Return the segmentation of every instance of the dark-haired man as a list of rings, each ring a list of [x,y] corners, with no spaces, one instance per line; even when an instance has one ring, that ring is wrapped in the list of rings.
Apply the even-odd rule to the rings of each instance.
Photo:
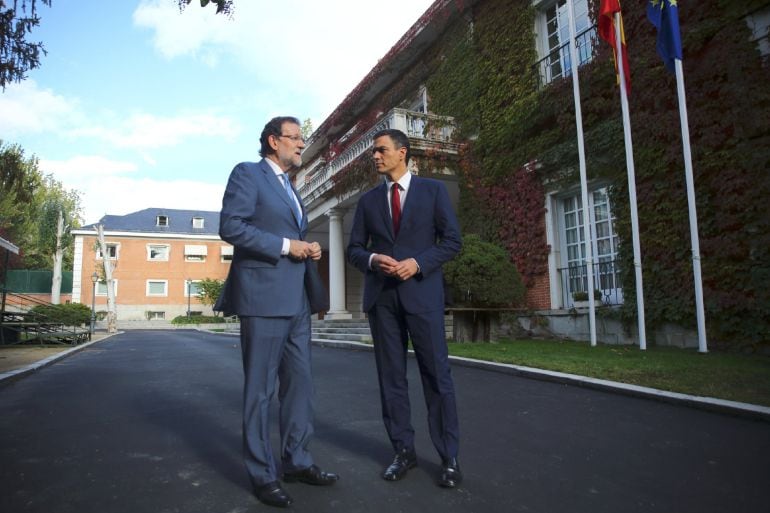
[[[399,130],[389,129],[375,133],[372,152],[376,171],[385,178],[383,183],[363,195],[358,203],[347,252],[349,262],[365,274],[363,311],[367,313],[372,334],[380,388],[383,421],[395,452],[395,458],[382,474],[383,479],[394,481],[401,479],[417,464],[406,374],[407,364],[407,342],[411,340],[418,362],[428,414],[430,437],[442,461],[438,484],[452,489],[461,483],[462,476],[457,459],[459,434],[453,381],[451,375],[444,329],[444,290],[441,266],[455,256],[462,246],[459,228],[446,188],[441,181],[411,175],[407,169],[411,149],[407,136]]]
[[[260,138],[262,161],[239,163],[232,171],[224,194],[219,235],[235,247],[229,275],[216,309],[239,314],[244,375],[243,420],[244,459],[257,499],[271,506],[285,507],[294,502],[280,484],[270,442],[270,402],[277,390],[280,407],[281,458],[284,481],[321,485],[333,485],[339,476],[321,471],[314,463],[307,446],[313,433],[313,402],[314,390],[311,373],[310,310],[304,285],[305,259],[320,260],[322,247],[317,243],[304,241],[308,221],[302,203],[290,182],[287,171],[301,165],[301,152],[304,146],[299,120],[292,117],[276,117],[266,124]]]

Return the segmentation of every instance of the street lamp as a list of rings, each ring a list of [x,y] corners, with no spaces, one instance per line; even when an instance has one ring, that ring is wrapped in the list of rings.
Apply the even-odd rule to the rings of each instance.
[[[188,301],[187,314],[188,320],[191,316],[191,296],[190,294],[192,281],[193,280],[188,278],[186,281],[187,285],[187,291]]]
[[[96,285],[99,279],[98,273],[94,272],[91,277],[92,283],[92,297],[91,314],[90,335],[92,336],[94,332],[95,328],[95,322],[96,318],[95,313],[95,303]]]

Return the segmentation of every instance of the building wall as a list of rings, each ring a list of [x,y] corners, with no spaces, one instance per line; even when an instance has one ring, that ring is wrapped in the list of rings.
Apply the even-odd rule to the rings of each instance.
[[[164,312],[166,321],[187,313],[188,299],[186,292],[186,280],[217,279],[222,280],[226,278],[230,263],[221,261],[221,247],[229,246],[220,240],[212,240],[117,236],[106,234],[105,241],[109,244],[119,244],[118,255],[112,277],[117,281],[116,306],[119,320],[145,320],[147,311]],[[74,268],[79,279],[73,285],[73,298],[77,286],[77,301],[90,306],[93,296],[92,274],[96,271],[98,275],[103,275],[103,260],[96,257],[96,236],[79,236],[75,246],[80,248],[81,260],[76,259]],[[169,246],[168,261],[148,261],[148,249],[149,244],[164,244]],[[204,262],[185,261],[185,245],[207,246],[207,254]],[[167,280],[167,296],[147,296],[147,280]],[[190,310],[208,315],[212,313],[211,308],[202,304],[197,297],[189,297]],[[94,307],[98,310],[107,310],[107,296],[96,294]]]

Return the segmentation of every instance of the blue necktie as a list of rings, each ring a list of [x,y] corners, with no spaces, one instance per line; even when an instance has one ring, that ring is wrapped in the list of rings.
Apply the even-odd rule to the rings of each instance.
[[[295,196],[287,176],[285,173],[279,175],[282,180],[290,202],[293,207],[293,210],[298,223],[301,224],[302,214],[298,204],[296,200],[295,201]]]

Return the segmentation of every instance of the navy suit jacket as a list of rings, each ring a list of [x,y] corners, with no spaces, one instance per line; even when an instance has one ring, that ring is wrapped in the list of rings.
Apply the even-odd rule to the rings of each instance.
[[[365,274],[363,311],[367,312],[372,308],[386,281],[386,276],[379,272],[369,269],[369,258],[372,253],[388,255],[399,261],[408,258],[414,258],[420,266],[420,273],[405,281],[398,284],[399,299],[408,313],[420,313],[444,309],[444,288],[442,266],[460,251],[461,241],[459,226],[444,183],[436,180],[413,175],[403,209],[398,236],[394,235],[391,217],[387,201],[387,186],[385,182],[364,194],[358,203],[347,251],[348,261]]]
[[[299,225],[294,214],[294,209],[281,181],[264,159],[257,163],[247,162],[238,164],[231,173],[223,198],[219,232],[221,238],[234,246],[233,259],[225,286],[215,309],[219,311],[245,316],[261,316],[265,317],[294,316],[300,312],[306,297],[303,283],[306,263],[281,256],[283,238],[303,240],[307,229],[307,219],[304,207],[302,221]]]

